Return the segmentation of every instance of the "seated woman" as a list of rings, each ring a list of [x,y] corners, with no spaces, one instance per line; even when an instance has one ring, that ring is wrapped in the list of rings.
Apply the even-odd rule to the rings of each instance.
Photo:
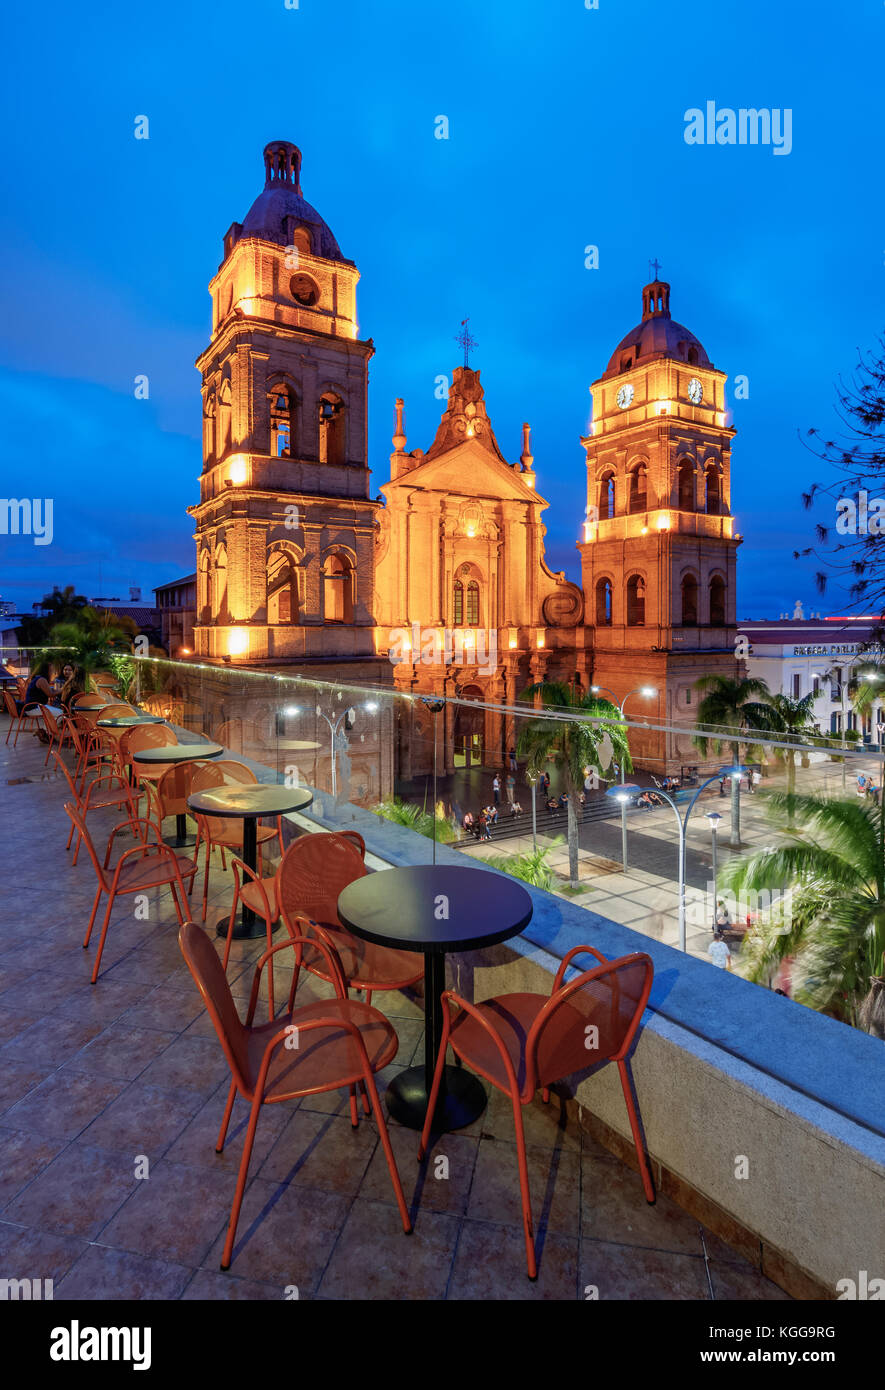
[[[522,809],[521,804],[514,800],[510,802],[509,808],[511,816],[515,816],[522,813]]]
[[[560,808],[566,808],[568,804],[568,796],[564,791],[559,798],[558,804]]]
[[[498,812],[497,807],[492,804],[483,809],[487,822],[491,825],[496,825],[498,818]]]
[[[61,674],[63,679],[62,684],[56,697],[59,704],[66,709],[76,696],[85,692],[85,674],[81,667],[75,667],[69,663],[64,666]]]
[[[552,797],[547,800],[547,808],[550,813],[552,813],[559,809],[559,801],[554,797]]]
[[[50,664],[47,660],[43,660],[32,670],[27,685],[24,699],[15,701],[19,714],[25,707],[37,704],[52,704],[53,695],[51,683],[51,676],[52,672]]]
[[[472,813],[469,811],[465,813],[462,822],[462,828],[469,833],[473,831],[475,824],[475,818]]]

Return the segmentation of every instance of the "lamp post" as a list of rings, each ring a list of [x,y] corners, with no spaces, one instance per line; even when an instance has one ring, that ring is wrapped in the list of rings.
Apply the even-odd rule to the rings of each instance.
[[[536,812],[536,785],[538,778],[538,772],[526,769],[526,777],[530,785],[531,793],[533,852],[537,853]]]
[[[445,700],[428,697],[421,697],[422,701],[427,707],[433,716],[433,787],[432,810],[432,864],[436,864],[436,829],[437,819],[436,815],[437,779],[438,714],[445,708]]]
[[[331,793],[333,798],[337,798],[336,741],[337,734],[342,724],[347,720],[351,720],[350,728],[356,716],[356,710],[355,706],[350,706],[341,711],[334,719],[329,716],[317,706],[316,714],[326,722],[330,730],[331,739],[330,744],[331,766]],[[362,708],[369,712],[374,712],[379,707],[375,701],[368,701],[363,704]]]
[[[640,693],[646,698],[650,698],[658,693],[657,688],[648,686],[635,687],[628,691],[620,702],[610,689],[596,685],[590,685],[591,693],[606,693],[612,696],[613,703],[617,704],[621,718],[623,719],[625,705],[632,694]],[[627,871],[627,827],[626,814],[627,798],[621,798],[622,812],[622,862],[623,872]],[[622,757],[620,764],[620,785],[625,786],[625,761]]]
[[[722,776],[729,776],[734,780],[738,780],[748,772],[745,766],[735,764],[721,769],[718,773],[705,780],[697,789],[686,809],[684,817],[681,816],[676,803],[669,793],[656,789],[655,795],[664,799],[671,807],[676,817],[679,830],[678,889],[678,917],[679,949],[686,952],[685,889],[685,861],[687,826],[690,815],[702,791],[707,787],[720,780]],[[641,789],[636,785],[626,784],[608,788],[605,794],[621,801],[624,814],[629,797]]]
[[[713,902],[713,928],[714,932],[717,924],[717,830],[722,817],[718,812],[706,812],[706,818],[710,824],[712,847]]]

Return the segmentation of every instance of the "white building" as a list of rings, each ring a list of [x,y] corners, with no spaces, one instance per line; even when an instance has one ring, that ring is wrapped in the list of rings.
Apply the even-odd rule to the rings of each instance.
[[[874,631],[882,626],[882,620],[870,615],[861,616],[803,617],[801,604],[796,604],[797,616],[768,621],[738,622],[738,637],[744,636],[750,644],[745,659],[748,676],[764,680],[772,692],[798,699],[810,693],[816,694],[815,721],[821,733],[840,734],[844,728],[861,730],[865,742],[880,742],[885,735],[880,727],[884,719],[881,699],[874,700],[871,710],[861,719],[852,708],[848,685],[858,674],[884,661],[885,649],[871,640]]]

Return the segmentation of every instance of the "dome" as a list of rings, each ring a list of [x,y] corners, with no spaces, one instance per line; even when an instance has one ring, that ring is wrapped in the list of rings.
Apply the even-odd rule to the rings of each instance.
[[[301,151],[290,142],[276,141],[265,146],[264,157],[266,177],[265,188],[252,205],[239,232],[240,237],[256,237],[283,245],[290,244],[295,229],[305,227],[309,233],[311,253],[324,259],[345,262],[344,257],[333,234],[321,216],[302,196],[300,182]]]
[[[686,328],[672,319],[669,310],[670,285],[657,279],[643,288],[643,314],[641,322],[623,338],[610,358],[604,378],[615,376],[655,357],[664,356],[709,369],[713,365],[699,339]]]

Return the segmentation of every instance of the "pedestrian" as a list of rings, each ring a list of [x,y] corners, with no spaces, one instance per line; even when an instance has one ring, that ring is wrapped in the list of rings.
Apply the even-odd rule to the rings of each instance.
[[[501,785],[500,778],[496,772],[492,785],[494,803],[496,807],[500,804]]]
[[[550,775],[546,771],[541,774],[540,782],[542,791],[545,793],[549,791],[550,783]]]
[[[731,925],[729,912],[727,906],[721,898],[717,899],[716,928],[720,933],[728,929]]]
[[[714,965],[720,968],[731,969],[731,952],[720,931],[717,931],[708,951]]]
[[[513,772],[517,772],[517,761],[515,748],[511,748],[508,753],[510,770]]]
[[[508,802],[512,804],[515,792],[515,779],[512,773],[509,773],[506,779],[506,786]]]
[[[726,794],[726,787],[727,777],[723,776],[720,780],[719,789],[719,793],[720,797],[724,797]]]

